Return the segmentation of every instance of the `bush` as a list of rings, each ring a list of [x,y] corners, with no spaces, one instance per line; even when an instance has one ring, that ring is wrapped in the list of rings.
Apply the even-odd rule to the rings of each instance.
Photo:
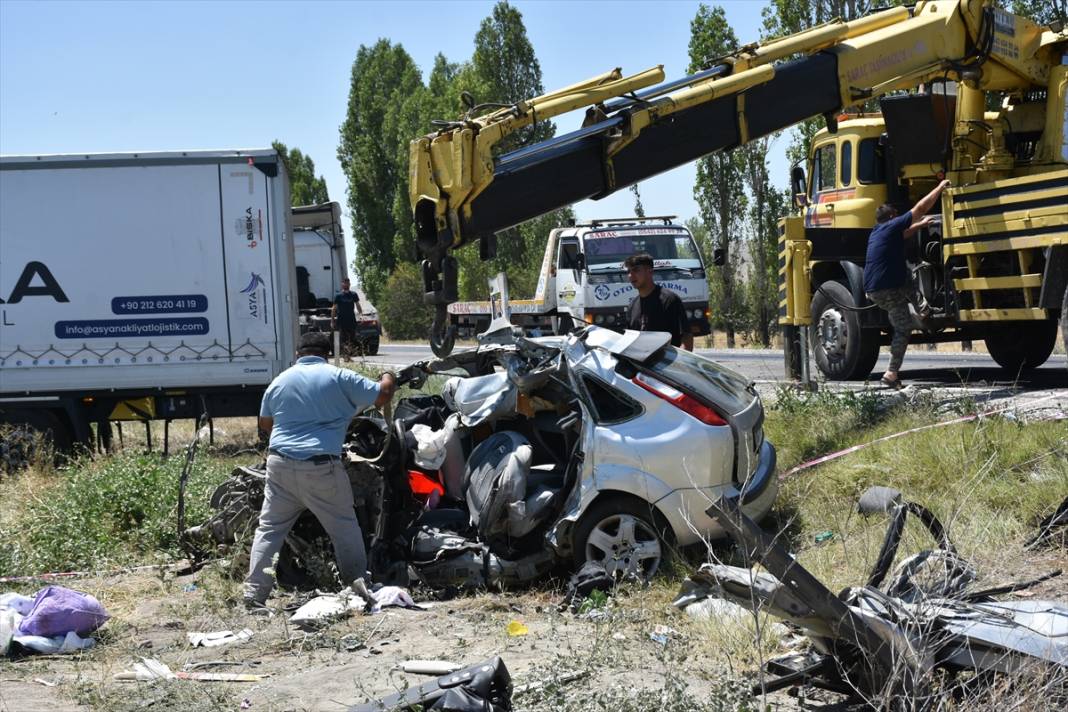
[[[67,469],[51,473],[47,480],[37,479],[31,490],[20,489],[16,480],[3,496],[19,498],[24,504],[0,524],[0,575],[21,575],[45,572],[151,563],[159,556],[179,557],[176,510],[179,478],[185,458],[164,458],[154,454],[121,453],[100,461],[77,460]],[[194,525],[208,516],[208,500],[213,488],[229,474],[230,466],[218,461],[197,459],[186,488],[186,520]]]
[[[432,309],[423,302],[423,287],[421,266],[411,263],[400,263],[387,280],[385,292],[378,307],[383,328],[391,339],[424,339],[428,336],[433,317]]]

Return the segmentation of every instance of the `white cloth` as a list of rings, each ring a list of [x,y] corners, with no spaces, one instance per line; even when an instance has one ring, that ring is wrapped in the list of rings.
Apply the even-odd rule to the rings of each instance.
[[[41,636],[18,634],[19,624],[32,607],[34,599],[12,593],[0,595],[0,655],[6,655],[13,641],[25,647],[43,654],[57,654],[74,652],[90,648],[96,643],[93,638],[82,638],[73,632],[49,638]]]
[[[22,616],[27,616],[32,609],[35,598],[13,593],[0,594],[0,609],[11,609],[16,611]]]
[[[247,640],[252,637],[253,633],[251,629],[246,628],[235,633],[229,630],[205,633],[195,632],[187,633],[187,638],[192,647],[217,647],[230,644],[236,642]]]
[[[384,586],[371,594],[375,600],[375,605],[374,610],[377,611],[383,608],[393,606],[405,608],[419,608],[406,589],[395,586]]]

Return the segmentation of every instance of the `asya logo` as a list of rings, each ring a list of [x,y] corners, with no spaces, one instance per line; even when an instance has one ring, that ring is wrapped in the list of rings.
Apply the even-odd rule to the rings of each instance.
[[[244,228],[246,243],[249,248],[254,248],[258,245],[257,235],[260,222],[259,216],[256,218],[253,217],[252,207],[250,206],[245,210]]]
[[[267,323],[266,302],[266,286],[264,281],[261,276],[253,272],[251,274],[249,284],[239,292],[246,295],[247,301],[247,311],[245,315],[248,318]]]
[[[257,286],[266,286],[261,276],[255,273],[251,273],[250,283],[245,288],[241,290],[241,293],[252,293]]]
[[[597,299],[602,301],[608,298],[611,292],[610,288],[605,284],[598,284],[594,291],[594,294]]]

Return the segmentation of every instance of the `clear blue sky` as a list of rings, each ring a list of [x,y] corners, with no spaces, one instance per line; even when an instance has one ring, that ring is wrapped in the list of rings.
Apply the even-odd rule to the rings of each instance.
[[[0,0],[0,153],[13,154],[265,147],[275,138],[308,153],[326,180],[331,198],[345,205],[345,181],[336,157],[338,131],[346,109],[350,71],[358,48],[384,38],[403,45],[426,75],[439,51],[452,61],[469,60],[480,21],[491,13],[494,2],[38,2]],[[699,3],[607,0],[596,2],[520,1],[512,3],[521,11],[549,91],[618,66],[630,74],[663,63],[668,79],[684,76],[690,25]],[[640,189],[647,214],[696,215],[692,192],[694,169],[690,164],[642,183]],[[721,2],[741,43],[759,39],[761,0]],[[575,207],[583,219],[632,214],[633,198],[628,190],[599,201],[585,201]],[[773,149],[773,180],[786,184],[785,137]],[[558,119],[558,132],[575,129],[582,116]]]

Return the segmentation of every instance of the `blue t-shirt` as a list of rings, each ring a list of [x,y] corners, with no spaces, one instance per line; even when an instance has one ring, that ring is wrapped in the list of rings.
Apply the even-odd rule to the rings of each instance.
[[[909,282],[905,258],[904,231],[911,226],[912,218],[910,210],[903,214],[875,226],[868,239],[864,275],[864,288],[867,293],[904,286]]]
[[[273,380],[266,390],[261,405],[260,416],[274,418],[269,447],[290,458],[305,460],[317,455],[340,455],[348,424],[357,411],[373,404],[379,395],[380,385],[350,370],[335,368],[320,357],[304,356]]]

